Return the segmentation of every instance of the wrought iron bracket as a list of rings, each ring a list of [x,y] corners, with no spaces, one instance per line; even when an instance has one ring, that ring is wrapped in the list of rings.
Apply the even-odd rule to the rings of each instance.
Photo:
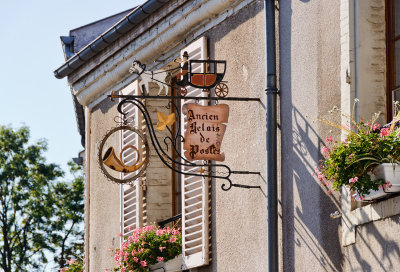
[[[250,101],[261,102],[261,98],[241,97],[203,97],[181,96],[169,96],[147,95],[125,95],[111,94],[107,96],[111,98],[112,99],[118,98],[127,99],[141,99],[145,98],[150,99],[173,100],[173,99],[184,100],[194,100],[198,101],[202,100],[213,101]]]
[[[118,112],[125,116],[127,113],[123,111],[123,105],[127,104],[131,104],[138,108],[143,117],[146,124],[147,135],[148,135],[156,153],[162,163],[174,172],[190,176],[197,176],[207,178],[221,179],[225,181],[221,186],[222,190],[227,191],[234,187],[250,189],[255,188],[260,188],[260,186],[253,186],[233,183],[231,179],[231,174],[260,175],[260,172],[242,171],[232,171],[228,165],[217,163],[211,163],[207,160],[202,163],[188,161],[181,153],[178,146],[185,140],[181,133],[181,111],[173,101],[176,99],[211,100],[240,101],[256,101],[261,102],[260,98],[230,97],[194,97],[172,96],[123,95],[109,94],[110,99],[119,98],[123,99],[119,103],[117,107]],[[165,136],[161,144],[159,140],[148,110],[144,103],[140,100],[144,98],[159,99],[169,99],[168,108],[172,109],[176,116],[176,127],[175,132],[167,126],[168,136]],[[175,156],[171,156],[169,151],[170,149],[174,151]],[[204,169],[211,169],[210,171]]]

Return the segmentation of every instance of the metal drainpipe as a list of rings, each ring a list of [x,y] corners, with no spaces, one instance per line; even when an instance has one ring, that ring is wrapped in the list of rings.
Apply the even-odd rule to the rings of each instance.
[[[358,0],[354,0],[354,57],[355,61],[354,65],[355,69],[354,83],[355,87],[355,99],[359,99],[359,68],[359,22],[358,24],[359,16],[359,2]],[[356,122],[360,122],[360,105],[359,107],[360,102],[356,102],[355,105],[355,112],[350,114],[355,114],[354,118]]]
[[[266,34],[266,97],[267,101],[266,122],[266,156],[268,199],[267,198],[268,220],[268,272],[275,272],[279,271],[278,262],[278,211],[277,198],[278,194],[277,189],[277,100],[276,67],[275,13],[275,0],[265,0]]]

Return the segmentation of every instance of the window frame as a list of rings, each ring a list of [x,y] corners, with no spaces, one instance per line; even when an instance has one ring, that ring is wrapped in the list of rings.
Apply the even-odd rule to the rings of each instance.
[[[386,32],[386,63],[387,69],[386,73],[387,81],[387,121],[390,122],[393,118],[393,97],[394,99],[393,91],[400,91],[400,83],[397,87],[395,84],[396,66],[395,67],[396,62],[395,55],[395,42],[400,40],[400,33],[396,38],[394,31],[395,30],[394,23],[395,23],[394,16],[394,0],[386,0],[385,12]]]

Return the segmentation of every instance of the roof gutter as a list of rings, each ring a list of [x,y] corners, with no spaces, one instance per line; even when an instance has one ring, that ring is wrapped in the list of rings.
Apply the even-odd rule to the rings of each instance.
[[[135,59],[145,62],[154,57],[156,52],[160,53],[167,49],[170,45],[182,39],[188,31],[201,23],[217,14],[221,13],[238,0],[209,0],[183,17],[182,19],[168,29],[157,36],[151,37],[151,40],[141,41],[136,45],[137,50],[132,52],[128,55],[120,55],[110,60],[107,66],[109,68],[100,75],[93,74],[84,81],[78,83],[73,86],[74,92],[80,104],[87,105],[91,99],[98,96],[107,91],[107,89],[123,79],[128,73],[129,67]]]
[[[145,19],[157,10],[169,2],[169,0],[149,0],[138,7],[120,21],[97,38],[69,59],[62,65],[54,71],[55,77],[59,79],[66,77],[72,73],[100,52],[110,44],[141,23]]]

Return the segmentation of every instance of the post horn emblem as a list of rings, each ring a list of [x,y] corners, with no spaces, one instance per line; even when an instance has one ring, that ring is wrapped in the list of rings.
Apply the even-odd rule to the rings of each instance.
[[[122,125],[111,130],[105,135],[100,144],[98,154],[98,158],[101,170],[107,178],[117,183],[129,183],[133,181],[144,174],[144,172],[148,165],[150,156],[150,151],[148,143],[146,138],[144,134],[139,130],[133,127],[126,125]],[[103,153],[104,146],[108,138],[112,135],[119,132],[119,131],[129,130],[138,135],[142,142],[144,149],[141,156],[139,149],[132,145],[127,145],[122,148],[119,154],[119,158],[115,153],[115,150],[113,146],[108,147],[108,149]],[[130,165],[126,165],[123,161],[123,153],[129,149],[133,149],[136,154],[136,161]],[[107,168],[118,172],[127,174],[132,173],[140,171],[134,175],[127,178],[118,178],[110,174]]]

